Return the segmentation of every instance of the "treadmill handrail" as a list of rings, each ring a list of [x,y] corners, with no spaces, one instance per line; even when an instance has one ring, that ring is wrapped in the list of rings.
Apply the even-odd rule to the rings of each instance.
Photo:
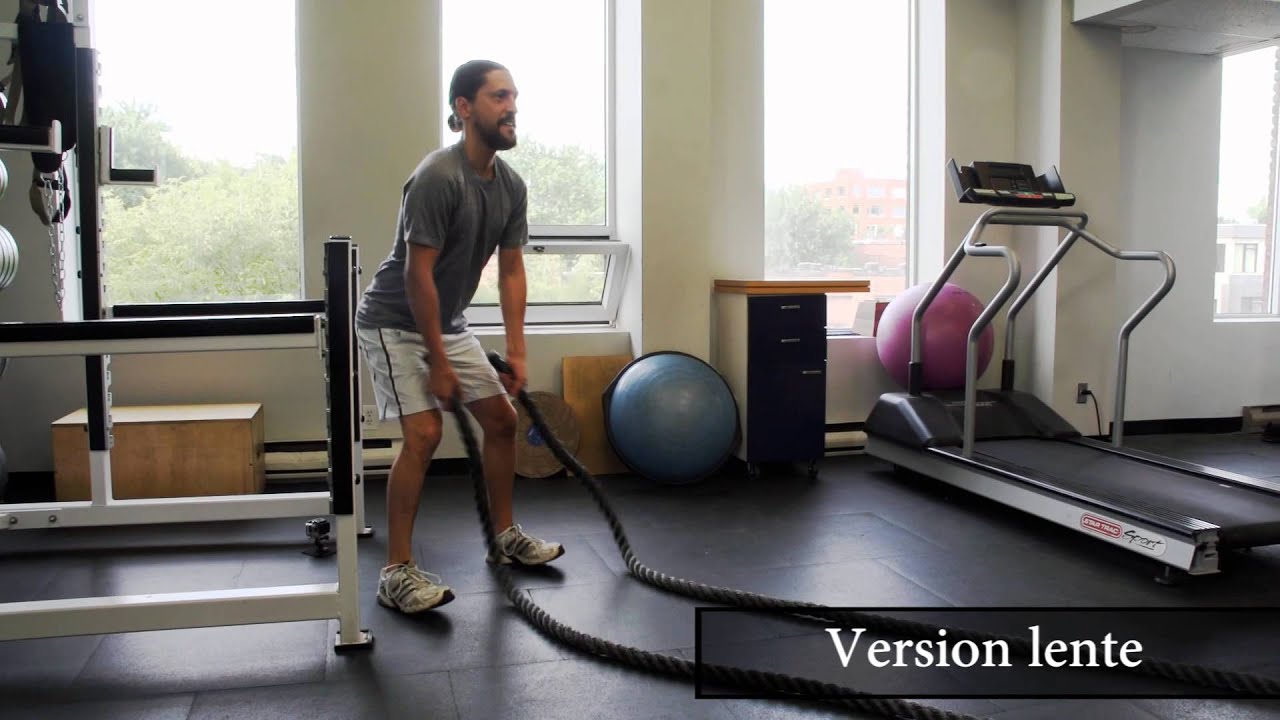
[[[962,454],[966,458],[972,457],[976,420],[977,345],[982,331],[987,327],[1020,282],[1020,264],[1012,250],[1003,246],[987,246],[977,241],[988,225],[1061,227],[1070,231],[1048,262],[1036,274],[1011,307],[1007,323],[1005,361],[1012,356],[1013,324],[1017,314],[1078,239],[1083,238],[1108,255],[1119,260],[1160,261],[1165,269],[1165,277],[1159,288],[1128,318],[1119,331],[1112,437],[1112,445],[1122,446],[1129,339],[1133,330],[1171,290],[1176,278],[1176,268],[1171,257],[1163,251],[1139,251],[1121,250],[1101,240],[1085,229],[1088,219],[1087,213],[1076,210],[990,208],[978,218],[913,313],[908,392],[913,395],[921,395],[923,371],[921,338],[923,318],[928,308],[965,256],[1004,256],[1009,264],[1009,275],[1003,287],[989,303],[970,329],[967,345]]]
[[[1019,284],[1021,272],[1019,260],[1013,250],[1005,246],[987,246],[975,241],[989,224],[1018,225],[1035,218],[1023,211],[994,208],[984,212],[973,225],[925,296],[916,307],[912,321],[912,344],[909,378],[909,393],[919,395],[922,386],[921,339],[923,318],[928,307],[966,256],[993,257],[1004,257],[1009,268],[1008,277],[996,296],[991,300],[970,329],[967,342],[964,414],[962,427],[963,437],[962,453],[966,459],[972,456],[975,434],[976,416],[977,350],[979,337]],[[1077,211],[1046,211],[1047,214],[1076,217],[1084,215]]]
[[[1176,267],[1171,257],[1163,251],[1139,251],[1121,250],[1099,239],[1085,229],[1086,215],[1077,225],[1062,217],[1051,219],[1048,213],[1040,225],[1061,227],[1069,231],[1055,252],[1011,305],[1006,321],[1004,359],[1008,360],[1014,353],[1016,316],[1075,243],[1076,239],[1082,237],[1107,255],[1122,261],[1160,261],[1165,268],[1165,278],[1161,284],[1121,327],[1117,341],[1117,361],[1112,435],[1111,442],[1116,448],[1122,445],[1127,382],[1127,370],[1129,338],[1133,330],[1171,290],[1176,278]],[[1002,379],[1002,386],[1012,390],[1012,377]]]

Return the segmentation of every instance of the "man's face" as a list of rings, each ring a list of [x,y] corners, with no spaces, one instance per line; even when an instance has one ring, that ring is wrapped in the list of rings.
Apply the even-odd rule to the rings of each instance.
[[[485,85],[477,92],[474,104],[463,101],[464,111],[471,111],[463,118],[469,121],[477,135],[494,151],[507,150],[515,147],[517,142],[515,116],[517,112],[516,103],[518,92],[509,73],[503,70],[493,70],[488,73]]]

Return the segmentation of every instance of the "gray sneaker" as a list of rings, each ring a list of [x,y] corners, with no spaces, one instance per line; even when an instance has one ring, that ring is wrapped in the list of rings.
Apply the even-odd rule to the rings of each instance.
[[[404,613],[413,614],[439,607],[453,600],[455,595],[448,586],[443,585],[440,577],[420,570],[414,562],[384,568],[381,572],[377,597],[377,601],[385,607],[399,610]]]
[[[548,563],[564,554],[565,550],[561,544],[544,541],[526,534],[517,523],[496,537],[498,546],[502,554],[498,560],[501,564],[516,564],[528,566],[540,565]],[[486,559],[492,563],[495,559],[491,556]]]

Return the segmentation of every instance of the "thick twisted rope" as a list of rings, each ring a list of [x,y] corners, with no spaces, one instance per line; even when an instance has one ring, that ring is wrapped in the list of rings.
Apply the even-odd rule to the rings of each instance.
[[[492,562],[492,568],[504,593],[513,604],[538,630],[556,640],[584,652],[610,659],[660,675],[672,676],[689,681],[699,679],[705,684],[760,690],[800,700],[821,699],[852,711],[869,712],[886,717],[925,720],[980,720],[974,717],[892,698],[859,697],[867,694],[832,684],[775,673],[702,663],[619,644],[581,632],[558,621],[533,602],[530,596],[514,586],[508,565]],[[463,411],[461,401],[454,399],[454,414],[467,449],[475,494],[476,507],[489,556],[495,558],[500,555],[490,513],[487,488],[484,478],[481,456],[474,430]],[[616,533],[622,533],[616,517],[608,511]]]
[[[837,610],[813,603],[775,598],[750,592],[696,583],[653,570],[638,560],[619,519],[593,475],[563,447],[526,391],[521,390],[517,397],[555,457],[580,480],[606,518],[610,531],[631,575],[662,590],[713,603],[755,610],[783,610],[799,618],[852,625],[901,637],[934,638],[944,628],[954,641],[968,640],[978,643],[999,640],[1020,656],[1031,656],[1033,645],[1028,638],[976,632],[866,613]],[[865,693],[803,678],[702,663],[703,678],[728,686],[761,689],[773,693],[834,702],[849,709],[875,712],[888,717],[969,720],[968,716],[900,700],[864,697]],[[513,586],[507,566],[494,564],[501,586],[514,605],[541,631],[576,648],[654,672],[693,679],[696,667],[691,661],[620,645],[576,631],[556,621]],[[1137,674],[1248,695],[1280,696],[1280,682],[1260,676],[1146,657],[1138,667],[1128,669]],[[474,432],[466,418],[459,412],[456,416],[467,448],[476,494],[476,503],[489,554],[496,557],[497,546],[489,512],[480,454]],[[488,358],[498,371],[510,375],[510,367],[494,352]],[[831,699],[834,694],[853,697]]]

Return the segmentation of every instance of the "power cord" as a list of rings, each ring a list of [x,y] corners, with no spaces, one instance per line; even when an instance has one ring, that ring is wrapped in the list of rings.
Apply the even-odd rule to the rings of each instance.
[[[1097,420],[1098,436],[1100,439],[1103,435],[1101,424],[1100,412],[1097,399],[1093,392],[1090,390],[1084,390],[1083,393],[1084,394],[1093,400],[1093,404],[1095,409],[1095,415]]]

